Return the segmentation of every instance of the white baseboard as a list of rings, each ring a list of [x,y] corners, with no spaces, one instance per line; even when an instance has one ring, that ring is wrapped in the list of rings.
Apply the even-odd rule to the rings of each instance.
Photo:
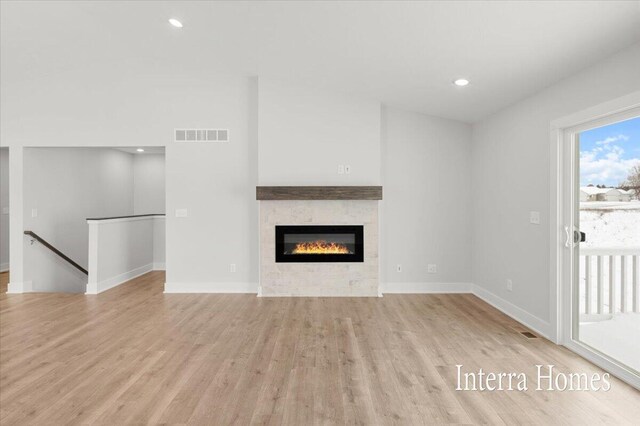
[[[264,296],[258,283],[244,283],[236,282],[226,283],[222,282],[200,283],[174,283],[166,282],[164,293],[257,293],[258,297]],[[390,283],[386,285],[390,288],[383,290],[376,295],[362,297],[382,297],[384,293],[390,294],[395,293],[399,294],[406,293],[471,293],[473,284],[469,283]],[[277,297],[277,295],[269,295],[269,297]],[[307,297],[317,297],[314,294]],[[358,297],[348,295],[345,297]],[[288,297],[286,294],[280,297]]]
[[[87,283],[86,294],[98,294],[138,277],[153,270],[153,264],[148,264],[138,268],[96,283]]]
[[[33,286],[32,281],[27,281],[25,282],[12,282],[8,283],[7,294],[15,294],[28,293],[33,291]]]
[[[533,315],[511,303],[475,284],[472,287],[472,293],[476,296],[503,313],[526,326],[540,335],[552,341],[549,331],[551,327],[549,323]]]
[[[393,282],[391,283],[385,283],[381,292],[383,294],[413,294],[446,293],[471,293],[473,285],[472,283],[438,283],[416,282]]]
[[[154,262],[152,268],[152,270],[157,271],[165,271],[166,269],[165,262]]]
[[[186,283],[166,282],[164,288],[164,293],[245,293],[256,294],[258,291],[258,283],[242,282],[212,282]]]
[[[0,273],[3,273],[9,271],[9,263],[0,263]]]
[[[377,292],[370,294],[327,294],[324,292],[320,291],[316,293],[298,294],[290,294],[286,293],[280,294],[266,294],[262,293],[257,297],[268,298],[376,298],[380,297]]]

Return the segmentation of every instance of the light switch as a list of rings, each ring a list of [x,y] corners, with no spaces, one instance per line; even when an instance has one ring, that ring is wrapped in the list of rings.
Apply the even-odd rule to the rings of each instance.
[[[37,208],[32,208],[31,211],[31,216],[32,218],[36,218],[38,216],[38,212]]]
[[[186,209],[176,209],[175,214],[176,217],[188,217],[188,210]]]
[[[345,174],[349,174],[351,173],[351,169],[350,165],[346,165],[345,164],[344,169]]]
[[[540,212],[536,211],[531,211],[530,214],[530,223],[533,224],[540,224]]]

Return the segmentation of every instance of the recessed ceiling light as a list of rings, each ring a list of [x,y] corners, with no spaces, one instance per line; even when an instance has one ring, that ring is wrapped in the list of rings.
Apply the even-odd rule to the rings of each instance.
[[[169,23],[175,27],[180,28],[184,27],[183,26],[183,24],[178,20],[174,18],[170,18],[172,19],[169,19]]]
[[[140,152],[144,152],[145,150],[141,148],[139,148],[135,151]]]
[[[462,86],[466,86],[469,84],[469,80],[462,78],[452,81],[454,85],[462,87]]]

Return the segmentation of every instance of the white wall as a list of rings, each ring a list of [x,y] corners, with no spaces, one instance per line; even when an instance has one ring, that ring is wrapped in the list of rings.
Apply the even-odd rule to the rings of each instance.
[[[112,147],[166,146],[167,280],[176,283],[230,283],[237,288],[257,289],[257,203],[254,196],[257,176],[257,82],[250,78],[214,74],[206,70],[195,69],[186,76],[181,66],[178,71],[165,68],[150,70],[148,60],[127,63],[127,72],[122,74],[122,63],[103,63],[62,70],[39,77],[25,76],[25,80],[2,79],[0,139],[11,147],[11,194],[13,207],[11,236],[12,268],[11,282],[18,291],[25,281],[22,254],[26,247],[23,239],[22,164],[23,148],[31,146],[79,146]],[[173,131],[175,127],[230,128],[230,142],[210,144],[172,143]],[[175,218],[175,208],[188,208],[189,218]],[[229,263],[237,263],[237,273],[230,273]]]
[[[385,107],[382,116],[383,175],[384,197],[382,204],[382,274],[383,292],[412,291],[428,291],[435,288],[433,283],[444,283],[448,286],[437,287],[441,291],[456,291],[469,285],[460,287],[455,284],[471,283],[471,182],[471,145],[471,127],[463,123]],[[437,273],[427,273],[427,264],[436,264]],[[398,273],[396,269],[398,264],[402,265],[402,272]]]
[[[156,269],[162,269],[156,260],[164,256],[164,234],[157,230],[164,229],[165,218],[161,216],[145,216],[139,217],[88,221],[89,234],[88,247],[89,258],[88,265],[88,282],[86,288],[87,294],[96,294],[100,293],[150,271]]]
[[[550,124],[553,120],[640,89],[640,43],[537,94],[473,125],[472,164],[473,207],[472,212],[473,246],[473,282],[484,290],[501,299],[514,311],[521,310],[544,328],[551,319],[556,306],[551,306],[549,249],[550,245]],[[529,224],[529,211],[540,211],[542,215],[541,225]],[[513,279],[513,292],[506,291],[506,279]],[[546,334],[553,337],[555,333],[553,325],[549,325]]]
[[[380,185],[380,103],[351,97],[345,95],[285,84],[271,80],[259,78],[259,181],[261,185]],[[339,164],[351,166],[351,174],[337,174],[337,168]]]
[[[131,215],[133,211],[133,155],[113,149],[87,148],[29,148],[24,151],[24,230],[32,230],[86,269],[88,264],[88,228],[85,218]],[[83,291],[87,278],[40,244],[25,244],[24,260],[25,280],[31,282],[34,291]],[[32,217],[32,209],[37,209],[37,217]]]
[[[171,133],[174,127],[209,127],[230,129],[230,141],[226,143],[171,143],[166,146],[167,232],[166,238],[167,250],[166,257],[167,285],[173,289],[198,287],[204,291],[257,292],[258,280],[257,202],[254,197],[257,179],[257,79],[212,76],[207,83],[191,93],[191,102],[184,105],[180,115],[167,120],[167,131]],[[175,209],[186,209],[189,217],[175,217]],[[230,264],[236,264],[236,272],[231,272]]]
[[[134,214],[138,215],[143,214],[161,214],[165,213],[165,154],[146,154],[134,155],[133,162]]]
[[[9,214],[7,209],[9,209],[9,149],[3,146],[0,150],[0,272],[3,272],[9,269]]]
[[[108,146],[165,145],[166,200],[167,282],[173,286],[204,285],[208,290],[256,291],[258,282],[257,215],[258,204],[254,197],[259,168],[263,173],[263,184],[380,184],[380,107],[377,102],[363,101],[336,94],[282,87],[283,97],[276,95],[278,85],[268,86],[263,94],[268,101],[262,105],[265,149],[260,150],[261,155],[270,149],[286,154],[287,164],[293,164],[295,168],[279,170],[276,158],[266,155],[258,168],[258,79],[210,74],[185,78],[173,75],[161,75],[151,78],[133,65],[127,74],[115,73],[104,67],[87,70],[62,72],[25,83],[3,81],[1,138],[19,151],[32,145]],[[230,143],[172,143],[173,129],[177,127],[230,128]],[[28,250],[20,233],[14,232],[10,244],[20,252]],[[336,165],[342,163],[351,165],[353,174],[337,176]],[[17,283],[30,279],[22,276],[22,259],[15,257]],[[16,188],[22,183],[21,158],[16,156]],[[336,134],[330,137],[318,136],[327,122]],[[175,218],[175,209],[188,209],[188,218]],[[21,203],[18,215],[26,217],[28,202]],[[295,97],[298,92],[309,95],[300,99]],[[236,272],[230,272],[230,264],[236,264]],[[282,145],[275,134],[276,130],[282,137]]]
[[[154,222],[153,237],[153,241],[154,245],[153,250],[154,256],[153,258],[154,270],[166,270],[166,219],[156,219]]]
[[[254,189],[260,175],[260,184],[385,184],[382,221],[384,235],[398,226],[411,228],[423,216],[399,224],[391,202],[419,207],[397,189],[405,174],[424,173],[417,177],[431,176],[419,160],[422,155],[430,165],[431,152],[418,143],[424,133],[445,134],[458,141],[457,127],[424,118],[409,119],[391,111],[390,126],[399,130],[386,130],[385,152],[390,158],[380,163],[380,115],[379,104],[314,90],[296,88],[261,80],[260,91],[254,79],[194,72],[189,78],[155,73],[152,79],[141,64],[131,63],[128,74],[117,73],[117,63],[60,72],[21,82],[2,79],[0,139],[11,146],[12,254],[12,281],[26,280],[22,273],[23,231],[31,226],[28,215],[31,202],[22,202],[22,186],[33,178],[22,170],[23,148],[36,145],[109,146],[166,145],[167,281],[174,283],[205,283],[249,290],[257,288],[257,206]],[[528,225],[528,210],[549,211],[549,122],[555,118],[638,89],[639,46],[635,47],[475,125],[472,161],[472,186],[473,282],[543,320],[549,318],[548,258],[549,234],[547,217],[539,227]],[[392,257],[400,241],[383,239],[384,279],[390,282],[456,282],[465,278],[464,268],[453,273],[450,260],[437,258],[440,274],[425,275],[421,265],[431,262],[430,248],[417,255],[401,255],[406,277],[395,280],[393,269],[398,261]],[[232,141],[225,144],[177,144],[170,141],[174,127],[229,127]],[[442,233],[450,223],[443,210],[433,213],[429,204],[424,209],[435,217],[422,230]],[[412,132],[405,137],[421,155],[392,144],[396,133],[403,135],[402,121]],[[351,164],[352,175],[337,175],[337,164]],[[514,279],[514,291],[508,294],[503,285],[506,278]],[[177,208],[188,208],[188,218],[175,218]],[[447,205],[455,195],[454,187],[451,194],[439,194]],[[258,116],[260,120],[260,163],[258,168]],[[459,148],[441,152],[443,162]],[[282,158],[304,159],[308,163],[282,162]],[[423,196],[427,199],[432,189],[427,179]],[[230,263],[237,264],[237,273],[229,272]],[[444,245],[448,254],[458,244]],[[434,228],[446,219],[441,229]],[[385,179],[379,177],[383,167]],[[410,169],[404,163],[417,165]]]

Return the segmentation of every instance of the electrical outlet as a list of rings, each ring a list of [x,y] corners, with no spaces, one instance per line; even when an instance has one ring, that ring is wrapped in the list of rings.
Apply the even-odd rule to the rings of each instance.
[[[345,174],[349,174],[351,173],[351,169],[350,165],[346,165],[345,164],[344,169]]]
[[[531,211],[530,214],[530,223],[539,225],[540,223],[540,212],[536,211]]]
[[[435,264],[428,264],[427,267],[427,272],[430,273],[437,273],[437,265]]]
[[[230,263],[230,271],[231,273],[235,273],[236,271],[236,264],[232,263],[231,265]]]
[[[340,174],[345,174],[345,166],[343,165],[338,165],[337,168],[337,173]]]
[[[402,266],[401,264],[397,264],[397,265],[396,269],[398,273],[401,273],[402,271]]]
[[[511,279],[507,279],[506,282],[506,287],[508,291],[512,291],[513,289],[513,283]]]
[[[31,211],[31,216],[32,218],[36,218],[38,215],[38,209],[36,208],[32,208]]]

